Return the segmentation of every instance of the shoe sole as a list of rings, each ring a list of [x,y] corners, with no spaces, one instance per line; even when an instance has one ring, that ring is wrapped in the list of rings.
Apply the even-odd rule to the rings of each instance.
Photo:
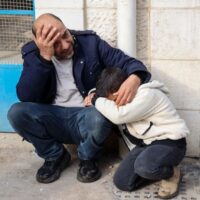
[[[157,197],[161,199],[169,199],[173,198],[178,195],[181,181],[182,181],[183,175],[181,172],[179,182],[178,181],[178,186],[176,192],[170,195],[163,197],[158,195]]]
[[[53,175],[46,179],[42,179],[37,175],[36,174],[36,179],[38,182],[47,184],[55,181],[58,179],[59,179],[60,176],[62,171],[68,167],[70,163],[71,159],[71,155],[69,158],[69,161],[61,164],[61,166],[56,171]]]
[[[83,177],[78,174],[77,175],[77,180],[84,183],[89,183],[93,182],[97,180],[101,177],[101,173],[99,170],[99,173],[94,177],[90,179],[85,178]]]

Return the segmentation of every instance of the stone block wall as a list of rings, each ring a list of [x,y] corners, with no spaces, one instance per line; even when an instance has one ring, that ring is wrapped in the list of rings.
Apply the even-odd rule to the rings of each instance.
[[[149,32],[150,36],[150,55],[149,53],[151,70],[153,77],[162,81],[167,85],[171,92],[171,98],[180,115],[185,119],[191,131],[191,134],[188,138],[188,155],[193,155],[200,156],[200,128],[199,124],[200,120],[200,49],[200,37],[199,39],[200,31],[199,25],[200,15],[200,0],[183,0],[185,1],[177,0],[170,1],[164,0],[151,0],[149,4],[151,7],[149,16],[150,20]]]
[[[43,13],[52,13],[56,15],[62,19],[66,26],[70,28],[71,29],[76,29],[80,30],[84,29],[84,12],[83,7],[84,5],[83,0],[35,0],[36,17],[42,14]]]
[[[200,67],[200,30],[199,26],[200,16],[200,0],[137,0],[137,58],[143,61],[151,72],[153,79],[157,79],[165,83],[171,92],[171,98],[180,115],[185,119],[192,133],[188,138],[188,148],[187,155],[192,156],[200,156]],[[48,5],[46,0],[36,0],[36,14],[38,15],[44,12],[52,12],[63,19],[67,27],[74,29],[93,29],[104,39],[108,41],[112,46],[117,46],[117,0],[48,0]]]

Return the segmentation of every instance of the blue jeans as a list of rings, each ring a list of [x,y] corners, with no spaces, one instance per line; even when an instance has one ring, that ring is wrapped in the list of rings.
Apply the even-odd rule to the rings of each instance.
[[[80,159],[84,160],[88,160],[97,158],[105,140],[108,136],[113,125],[97,111],[94,106],[88,107],[62,107],[58,106],[26,102],[24,102],[13,104],[8,113],[8,118],[10,123],[17,133],[23,137],[26,140],[33,144],[35,148],[38,155],[46,160],[52,160],[58,158],[62,154],[63,150],[63,143],[68,144],[78,144],[78,155]]]
[[[185,138],[176,141],[170,140],[157,141],[151,144],[152,145],[148,145],[141,147],[137,147],[130,151],[126,157],[120,164],[114,176],[114,182],[117,187],[122,190],[127,191],[131,191],[135,190],[144,185],[150,181],[155,181],[170,178],[173,174],[173,167],[177,165],[181,162],[184,157],[186,150],[186,145]]]

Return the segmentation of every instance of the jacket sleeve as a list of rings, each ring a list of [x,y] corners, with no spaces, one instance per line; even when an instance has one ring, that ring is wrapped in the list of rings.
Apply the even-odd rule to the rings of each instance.
[[[48,94],[48,89],[51,85],[48,85],[51,76],[53,68],[54,70],[53,63],[49,62],[48,63],[41,60],[39,56],[39,52],[36,46],[33,42],[28,44],[22,48],[22,55],[24,60],[23,67],[23,69],[20,78],[16,87],[17,91],[17,95],[20,101],[29,102],[46,102],[46,99],[49,99]]]
[[[100,57],[103,62],[105,66],[110,67],[118,67],[122,69],[127,75],[135,74],[141,76],[143,80],[142,82],[145,83],[149,81],[151,77],[151,75],[147,70],[144,64],[140,61],[127,55],[122,51],[119,49],[111,47],[107,42],[101,39],[97,36],[98,40],[98,49]]]
[[[137,121],[142,120],[148,117],[153,114],[156,106],[156,96],[154,92],[149,90],[150,89],[146,89],[143,91],[139,91],[131,103],[118,107],[117,106],[114,101],[109,100],[106,98],[101,97],[96,99],[95,105],[96,109],[100,112],[107,118],[115,124],[131,123]]]

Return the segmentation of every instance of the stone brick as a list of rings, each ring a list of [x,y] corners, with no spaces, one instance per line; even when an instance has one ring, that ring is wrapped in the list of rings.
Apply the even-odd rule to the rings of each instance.
[[[56,0],[57,1],[53,0],[48,0],[48,2],[47,4],[47,0],[35,0],[35,5],[36,9],[42,9],[40,8],[44,9],[53,8],[53,9],[60,8],[62,9],[67,8],[71,8],[75,9],[79,8],[83,8],[83,0]]]
[[[151,63],[151,70],[153,78],[161,81],[165,83],[165,85],[169,88],[170,92],[170,97],[175,105],[177,109],[197,110],[200,110],[200,86],[199,82],[200,72],[200,61],[161,61],[154,61],[154,59]]]
[[[149,10],[147,9],[137,9],[137,18],[136,25],[137,35],[136,42],[137,54],[137,58],[148,59],[149,57],[150,42],[149,41]]]
[[[159,7],[164,8],[198,8],[196,7],[200,8],[200,1],[198,0],[151,0],[151,6],[154,7],[161,8]]]
[[[191,132],[191,133],[187,138],[187,151],[186,155],[189,156],[196,157],[200,157],[200,126],[198,125],[200,121],[200,111],[182,111],[180,110],[178,111],[181,117],[186,121],[187,125]]]
[[[86,0],[86,6],[90,8],[116,8],[117,0],[108,0],[110,1],[106,0]]]
[[[113,46],[116,46],[117,29],[116,26],[116,10],[114,9],[88,9],[87,14],[87,29],[91,29],[95,31],[104,39],[110,44]]]
[[[136,1],[137,7],[137,9],[140,9],[143,8],[141,9],[145,8],[149,8],[150,6],[150,0],[138,0]]]
[[[37,9],[36,13],[36,17],[44,13],[52,13],[59,17],[63,21],[66,26],[67,27],[71,29],[76,29],[80,30],[84,29],[83,14],[83,10],[79,9],[52,9],[54,8],[50,9],[51,8],[47,9]]]
[[[151,54],[153,59],[181,59],[185,60],[190,59],[200,59],[199,48],[200,50],[200,42],[199,38],[200,32],[199,24],[200,18],[200,9],[195,10],[189,9],[167,9],[165,10],[161,9],[159,10],[152,10],[151,13]]]

